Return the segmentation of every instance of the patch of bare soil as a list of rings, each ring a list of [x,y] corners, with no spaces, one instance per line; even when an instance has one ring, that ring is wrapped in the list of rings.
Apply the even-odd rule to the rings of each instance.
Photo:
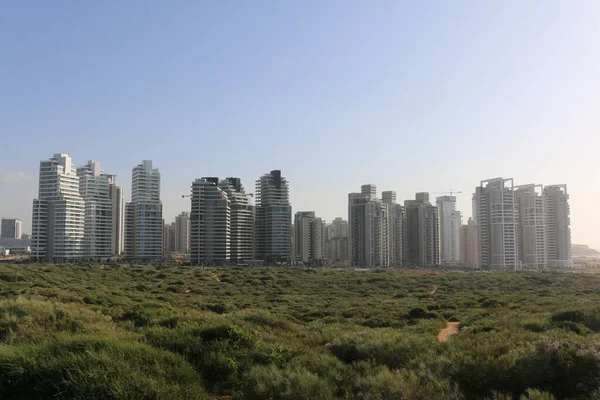
[[[440,331],[437,338],[439,342],[444,342],[448,340],[451,336],[458,334],[458,328],[460,324],[460,322],[447,322],[447,324],[446,328],[440,330]]]

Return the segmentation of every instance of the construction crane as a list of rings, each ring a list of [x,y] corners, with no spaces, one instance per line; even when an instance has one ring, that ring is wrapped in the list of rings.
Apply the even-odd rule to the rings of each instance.
[[[448,195],[453,196],[455,194],[460,194],[464,192],[460,191],[454,191],[451,189],[450,191],[444,192],[430,192],[430,194],[444,195]]]

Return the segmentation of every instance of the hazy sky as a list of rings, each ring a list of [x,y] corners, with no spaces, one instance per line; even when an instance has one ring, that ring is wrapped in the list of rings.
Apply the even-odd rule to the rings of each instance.
[[[585,1],[297,1],[8,1],[1,2],[0,20],[0,216],[22,218],[29,233],[32,199],[36,196],[39,161],[62,151],[70,154],[77,166],[97,158],[107,173],[116,173],[130,198],[131,169],[143,159],[152,159],[162,173],[162,196],[166,221],[189,207],[189,199],[181,200],[195,178],[206,176],[239,176],[251,193],[258,175],[279,168],[290,182],[293,211],[312,210],[328,220],[338,216],[347,217],[347,195],[366,183],[375,183],[379,190],[396,190],[401,201],[420,191],[462,190],[458,206],[466,218],[471,215],[471,193],[481,180],[499,176],[515,178],[515,183],[568,184],[571,197],[573,242],[600,247],[600,163],[600,1]]]

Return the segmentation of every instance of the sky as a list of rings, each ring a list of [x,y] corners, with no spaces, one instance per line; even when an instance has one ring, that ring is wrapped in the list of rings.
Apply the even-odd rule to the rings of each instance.
[[[300,1],[104,1],[100,2],[4,0],[0,14],[0,216],[23,219],[25,232],[30,232],[32,199],[36,198],[39,162],[59,152],[69,153],[77,166],[98,159],[106,173],[116,174],[130,199],[131,168],[149,158],[161,172],[164,216],[167,222],[190,207],[188,195],[192,181],[203,176],[239,176],[250,193],[258,176],[278,168],[289,181],[293,212],[311,210],[328,221],[338,216],[347,217],[347,195],[366,183],[376,184],[379,191],[396,190],[399,202],[414,197],[414,192],[458,192],[458,207],[466,220],[471,214],[471,195],[480,181],[495,177],[514,178],[516,184],[567,184],[570,195],[573,242],[600,248],[600,179],[600,2],[551,0],[461,1],[360,1],[356,0]]]

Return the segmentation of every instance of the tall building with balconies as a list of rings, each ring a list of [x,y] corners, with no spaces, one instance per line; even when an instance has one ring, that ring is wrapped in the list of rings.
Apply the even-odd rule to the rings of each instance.
[[[460,231],[462,223],[462,217],[460,212],[456,210],[456,196],[442,196],[436,198],[436,204],[438,208],[440,236],[440,252],[442,265],[457,265],[460,261]]]
[[[349,234],[349,226],[348,221],[344,220],[340,217],[333,219],[331,224],[325,225],[324,235],[325,245],[325,258],[333,261],[337,261],[345,263],[348,262]]]
[[[477,267],[479,262],[478,251],[477,227],[472,218],[469,219],[466,225],[462,225],[461,230],[461,237],[460,244],[461,248],[460,255],[460,264],[469,267]]]
[[[415,265],[423,267],[428,267],[440,265],[440,240],[438,208],[429,203],[429,194],[425,192],[421,192],[416,194],[415,200],[405,200],[407,228],[407,242],[406,263],[410,265]]]
[[[191,210],[191,261],[195,264],[205,264],[226,265],[230,263],[231,255],[230,249],[231,221],[231,213],[227,193],[219,187],[219,179],[215,177],[204,177],[194,181],[192,185]]]
[[[388,206],[380,200],[376,198],[376,186],[371,184],[361,186],[361,193],[349,193],[348,199],[349,243],[349,257],[351,265],[369,267],[385,267],[389,266],[389,237]]]
[[[227,194],[230,210],[230,259],[232,263],[246,263],[254,258],[254,218],[255,208],[250,199],[250,195],[246,193],[240,179],[236,177],[229,177],[219,182],[219,187]]]
[[[517,210],[519,247],[518,248],[519,258],[522,268],[539,270],[547,268],[546,251],[546,217],[544,195],[542,185],[529,184],[525,185],[515,186],[515,202]]]
[[[306,263],[317,262],[325,258],[324,249],[324,232],[322,219],[315,216],[315,211],[303,211],[295,213],[294,224],[294,251],[296,260]]]
[[[483,181],[476,189],[473,200],[473,214],[476,218],[479,250],[479,267],[487,269],[506,271],[520,269],[518,230],[519,229],[518,214],[515,198],[513,179],[496,178]]]
[[[567,191],[567,184],[545,186],[543,190],[545,202],[546,222],[546,235],[547,243],[546,247],[547,253],[547,262],[549,268],[567,268],[572,267],[571,239],[570,218],[569,195]]]
[[[190,212],[183,212],[175,217],[175,252],[186,255],[190,253],[190,233],[191,229]]]
[[[132,201],[126,204],[125,217],[125,257],[129,259],[148,260],[157,260],[163,257],[163,245],[162,241],[163,235],[162,203],[160,199],[160,174],[158,169],[154,168],[151,160],[143,160],[142,163],[132,169]]]
[[[85,217],[85,203],[79,192],[79,180],[71,158],[66,153],[56,154],[51,158],[40,162],[38,198],[33,201],[32,230],[32,257],[52,261],[79,261],[83,256],[84,223]]]
[[[77,175],[79,178],[79,186],[80,194],[85,203],[84,235],[83,244],[83,257],[96,260],[105,260],[110,258],[112,254],[113,226],[113,208],[110,196],[110,178],[102,171],[99,161],[91,160],[85,165],[77,168]]]
[[[107,175],[109,182],[109,193],[112,209],[112,219],[111,223],[112,227],[111,240],[111,252],[113,256],[119,256],[123,253],[124,245],[125,219],[125,203],[124,199],[123,188],[116,183],[116,175]]]
[[[269,173],[263,175],[256,181],[255,232],[255,244],[256,258],[268,262],[290,262],[293,256],[292,241],[292,209],[289,199],[289,183],[281,174],[281,170],[274,170]]]
[[[382,200],[388,207],[388,235],[389,265],[392,266],[404,266],[405,260],[405,253],[407,245],[407,233],[406,208],[400,204],[396,203],[396,191],[384,191],[382,194]]]

